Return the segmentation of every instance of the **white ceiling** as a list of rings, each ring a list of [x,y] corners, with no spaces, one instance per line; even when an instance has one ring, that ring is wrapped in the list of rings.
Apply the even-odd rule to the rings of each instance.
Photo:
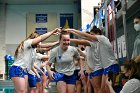
[[[38,5],[51,4],[69,4],[78,3],[76,2],[81,0],[0,0],[0,3],[5,3],[11,5]]]

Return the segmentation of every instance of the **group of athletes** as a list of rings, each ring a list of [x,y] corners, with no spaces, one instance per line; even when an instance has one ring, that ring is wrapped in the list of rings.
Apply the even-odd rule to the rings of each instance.
[[[120,68],[115,58],[112,48],[112,46],[108,38],[103,35],[102,36],[102,31],[98,28],[94,26],[89,33],[83,32],[81,32],[75,29],[65,29],[57,28],[52,31],[49,32],[42,35],[40,35],[36,32],[33,32],[30,36],[20,43],[15,52],[15,62],[14,62],[9,70],[9,73],[10,77],[14,83],[15,93],[45,93],[47,92],[45,88],[49,86],[49,81],[55,81],[57,86],[57,92],[60,93],[82,93],[82,87],[83,85],[84,93],[97,93],[109,93],[109,89],[107,85],[106,84],[106,80],[108,80],[108,74],[112,72],[112,82],[116,81],[115,80],[115,76],[119,73],[120,69]],[[49,43],[40,43],[42,42],[51,36],[52,35],[59,35],[59,40],[55,42]],[[70,38],[70,34],[73,34],[78,37],[78,39]],[[74,43],[74,46],[70,46],[72,45],[69,43]],[[54,69],[52,69],[52,64],[54,67]]]

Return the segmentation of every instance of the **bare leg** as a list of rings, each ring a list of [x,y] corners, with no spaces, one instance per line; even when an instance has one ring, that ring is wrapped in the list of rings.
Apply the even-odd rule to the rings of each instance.
[[[66,90],[67,86],[65,82],[64,81],[60,81],[58,82],[57,83],[57,87],[58,93],[67,93]]]
[[[82,88],[81,81],[77,80],[76,83],[76,93],[81,93],[82,92]]]
[[[91,80],[90,79],[93,89],[94,87],[94,93],[99,93],[99,92],[101,89],[101,85],[102,75],[98,76],[93,77]]]
[[[87,84],[87,76],[86,76],[82,79],[82,83],[84,88],[84,93],[88,93],[87,90],[88,92],[87,87],[88,89]]]
[[[88,89],[87,88],[88,92],[88,93],[92,93],[92,86],[88,75],[87,81],[87,85]]]
[[[12,80],[14,84],[15,89],[15,93],[26,93],[25,87],[26,89],[26,85],[25,81],[26,83],[25,78],[17,77],[13,77]]]
[[[75,84],[67,84],[67,92],[65,93],[75,93]]]

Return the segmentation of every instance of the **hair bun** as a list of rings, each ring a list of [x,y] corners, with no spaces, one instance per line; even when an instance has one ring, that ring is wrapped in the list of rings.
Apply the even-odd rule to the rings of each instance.
[[[94,25],[93,28],[94,29],[96,29],[98,27]]]

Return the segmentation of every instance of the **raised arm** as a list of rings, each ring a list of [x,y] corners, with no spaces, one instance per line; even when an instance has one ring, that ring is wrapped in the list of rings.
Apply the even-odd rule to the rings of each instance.
[[[52,47],[60,43],[58,42],[60,41],[57,41],[55,42],[43,44],[39,44],[39,47],[44,48]]]
[[[91,41],[96,40],[97,41],[98,40],[96,36],[95,35],[91,35],[85,32],[80,32],[79,30],[71,29],[66,29],[64,30],[68,32],[79,36]]]
[[[90,46],[90,45],[89,41],[85,40],[74,39],[70,39],[70,41],[78,45],[81,45]]]
[[[37,44],[42,41],[43,41],[48,38],[55,33],[60,32],[62,30],[59,28],[57,28],[52,31],[46,33],[42,35],[41,35],[38,37],[34,39],[33,38],[32,45],[33,45]]]

